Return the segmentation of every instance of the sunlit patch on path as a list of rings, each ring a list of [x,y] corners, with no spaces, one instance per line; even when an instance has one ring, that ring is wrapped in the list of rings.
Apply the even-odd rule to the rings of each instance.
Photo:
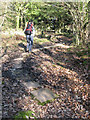
[[[41,50],[50,48],[55,47],[61,46],[59,47],[64,48],[70,48],[72,46],[65,45],[58,43],[54,45],[41,48],[31,50],[33,51],[33,52]]]

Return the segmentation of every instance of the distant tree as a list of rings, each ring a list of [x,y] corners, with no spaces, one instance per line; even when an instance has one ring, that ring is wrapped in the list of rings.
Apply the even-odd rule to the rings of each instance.
[[[86,45],[84,44],[88,42],[87,41],[88,37],[87,39],[88,30],[87,27],[88,29],[87,25],[88,27],[88,14],[87,3],[79,2],[75,3],[71,2],[73,3],[65,3],[66,7],[65,5],[66,9],[68,8],[73,18],[73,24],[72,25],[73,33],[75,37],[76,41],[76,45],[81,45],[79,44]]]
[[[6,19],[7,13],[8,11],[7,10],[8,2],[1,2],[0,13],[0,28],[3,26]]]

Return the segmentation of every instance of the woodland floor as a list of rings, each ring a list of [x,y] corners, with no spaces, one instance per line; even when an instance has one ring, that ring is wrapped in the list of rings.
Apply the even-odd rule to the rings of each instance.
[[[71,47],[70,46],[73,40],[64,36],[59,35],[52,39],[44,42],[43,44],[42,40],[44,38],[35,37],[36,41],[34,41],[33,50],[33,52],[24,57],[24,59],[22,65],[22,73],[21,75],[22,79],[14,79],[18,76],[13,76],[9,73],[12,67],[12,63],[13,59],[20,57],[25,51],[26,41],[24,37],[20,36],[12,37],[2,36],[2,89],[2,114],[3,118],[12,118],[20,111],[25,111],[30,110],[34,112],[35,112],[35,116],[38,118],[79,118],[90,119],[89,113],[90,109],[89,102],[89,89],[88,66],[88,60],[81,57],[77,55],[75,50]],[[26,79],[30,79],[29,80],[38,82],[42,87],[43,88],[48,88],[58,95],[58,97],[54,99],[54,100],[42,105],[33,97],[31,96],[30,91],[26,90],[24,86],[22,85],[23,81],[23,75],[26,75]],[[55,47],[45,48],[43,47],[47,46],[52,46],[56,44],[56,43],[60,43],[63,45]],[[38,49],[40,48],[44,48],[39,50],[34,51],[34,49]],[[36,42],[39,38],[42,42]],[[86,65],[85,63],[86,60]]]

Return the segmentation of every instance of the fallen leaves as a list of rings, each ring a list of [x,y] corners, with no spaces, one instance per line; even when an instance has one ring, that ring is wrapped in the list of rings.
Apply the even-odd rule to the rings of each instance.
[[[16,113],[21,110],[31,110],[37,114],[37,119],[38,117],[45,118],[43,117],[50,118],[63,118],[61,117],[69,118],[67,117],[76,118],[83,118],[88,119],[89,117],[89,111],[87,110],[88,106],[85,108],[86,103],[88,103],[89,91],[89,85],[87,81],[85,80],[86,78],[86,71],[87,73],[86,69],[84,74],[82,65],[78,66],[74,63],[74,59],[80,59],[71,54],[69,55],[66,48],[64,49],[60,47],[55,47],[57,48],[49,48],[48,50],[42,51],[44,50],[38,51],[37,51],[35,56],[33,53],[25,57],[23,64],[23,69],[28,71],[28,73],[24,74],[25,71],[22,71],[22,74],[20,79],[20,81],[18,76],[17,75],[15,76],[18,80],[10,78],[7,79],[5,76],[6,72],[4,71],[8,71],[11,66],[12,68],[11,62],[14,58],[14,54],[9,55],[10,59],[9,63],[4,63],[3,66],[3,82],[4,80],[3,89],[3,113],[3,117],[7,117],[7,114],[10,118],[11,117]],[[23,85],[22,87],[22,82],[27,79],[34,80],[38,82],[42,87],[51,89],[53,91],[57,94],[58,94],[58,98],[57,98],[53,101],[43,106],[42,105],[38,105],[38,103],[34,98],[30,96],[30,91],[25,90]],[[19,39],[24,39],[22,38],[16,38]]]

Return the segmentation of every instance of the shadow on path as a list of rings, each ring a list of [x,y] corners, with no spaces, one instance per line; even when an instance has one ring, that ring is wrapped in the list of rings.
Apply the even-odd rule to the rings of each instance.
[[[6,55],[8,47],[7,45],[6,47],[3,54],[0,56],[0,60],[4,55]]]
[[[73,43],[72,40],[62,37],[61,38],[57,38],[57,39],[59,43],[63,43],[67,45],[71,45],[69,44]]]
[[[24,49],[26,53],[26,47],[23,43],[19,43],[18,46],[22,48],[24,48]]]

